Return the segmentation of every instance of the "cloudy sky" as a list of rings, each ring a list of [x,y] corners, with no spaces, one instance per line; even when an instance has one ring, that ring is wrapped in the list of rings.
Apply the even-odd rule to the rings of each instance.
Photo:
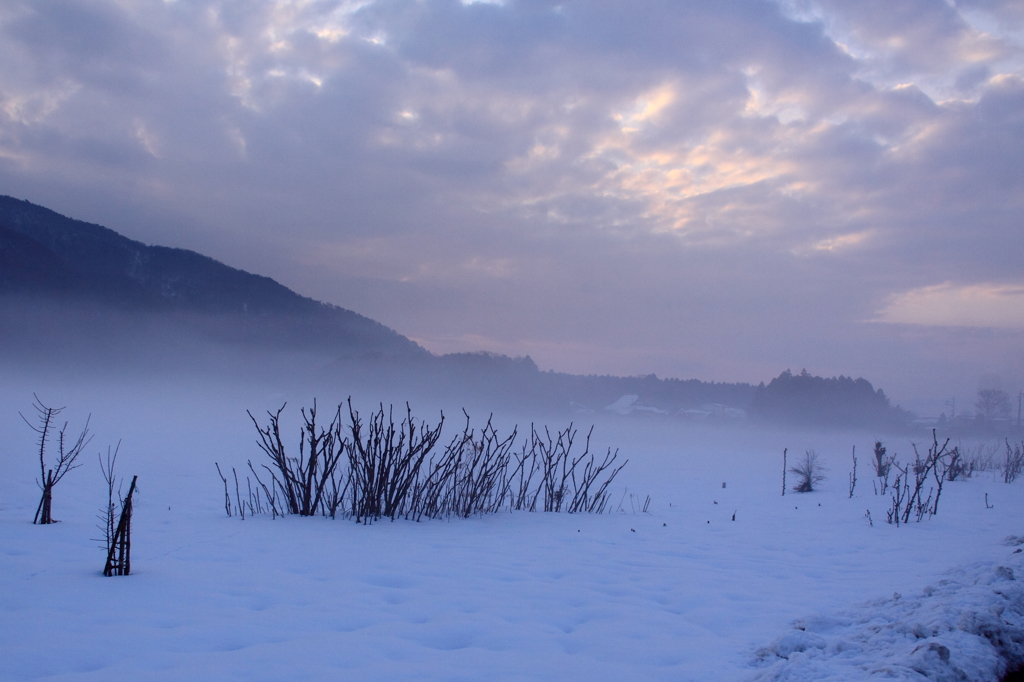
[[[996,385],[1015,395],[1024,385],[1024,3],[1019,0],[594,0],[475,2],[440,0],[0,0],[0,190],[145,241],[200,251],[236,267],[271,276],[300,293],[360,311],[439,352],[485,350],[533,357],[542,368],[581,373],[647,374],[714,380],[766,381],[785,369],[864,376],[902,403],[927,409],[955,396],[969,404],[978,385]]]

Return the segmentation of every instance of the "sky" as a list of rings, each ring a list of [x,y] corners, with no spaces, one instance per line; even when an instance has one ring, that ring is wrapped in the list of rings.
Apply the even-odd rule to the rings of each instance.
[[[239,268],[271,276],[297,292],[371,316],[437,353],[481,350],[532,357],[543,370],[764,382],[786,370],[867,378],[901,404],[937,414],[954,397],[962,410],[980,386],[1001,388],[1015,397],[1024,386],[1024,7],[1020,0],[893,0],[548,1],[462,2],[458,0],[0,0],[0,190],[149,243],[193,249]]]

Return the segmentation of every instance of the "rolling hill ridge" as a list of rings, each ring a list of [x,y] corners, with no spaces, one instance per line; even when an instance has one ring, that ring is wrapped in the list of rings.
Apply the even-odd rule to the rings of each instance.
[[[377,322],[352,311],[301,296],[268,277],[248,273],[189,250],[142,244],[105,227],[68,218],[41,206],[6,196],[0,196],[0,294],[40,299],[69,306],[97,306],[125,313],[176,313],[179,317],[200,316],[207,331],[223,340],[306,347],[346,354],[372,353],[399,356],[424,356],[428,353],[412,341]]]

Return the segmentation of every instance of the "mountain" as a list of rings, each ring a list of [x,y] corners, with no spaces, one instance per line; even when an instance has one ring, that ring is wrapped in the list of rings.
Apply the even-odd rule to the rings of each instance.
[[[77,277],[64,266],[61,260],[51,251],[30,237],[0,225],[0,293],[19,292],[70,292],[79,282]]]
[[[272,279],[239,270],[189,250],[147,245],[127,238],[108,228],[68,218],[41,206],[6,196],[0,196],[0,294],[60,302],[69,307],[99,306],[123,313],[173,314],[220,340],[315,349],[350,355],[372,354],[403,357],[428,356],[420,346],[381,324],[352,311],[301,296]]]

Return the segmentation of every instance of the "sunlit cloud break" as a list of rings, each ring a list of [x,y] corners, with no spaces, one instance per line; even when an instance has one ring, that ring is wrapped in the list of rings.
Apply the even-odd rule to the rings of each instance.
[[[882,322],[961,327],[999,327],[1024,329],[1024,285],[986,284],[958,285],[951,282],[946,282],[942,284],[920,288],[892,296],[885,308],[881,311],[877,319]]]

